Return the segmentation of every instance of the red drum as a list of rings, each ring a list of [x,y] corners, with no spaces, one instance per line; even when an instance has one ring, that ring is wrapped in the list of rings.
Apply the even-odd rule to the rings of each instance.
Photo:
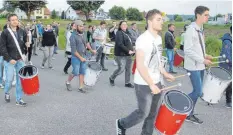
[[[35,93],[39,92],[39,85],[38,70],[35,66],[31,65],[27,65],[27,66],[22,67],[19,72],[19,76],[20,78],[23,91],[25,94],[30,95],[37,94]]]
[[[162,134],[169,135],[173,135],[177,133],[181,127],[183,123],[186,118],[191,112],[193,108],[193,104],[192,100],[189,96],[182,92],[177,90],[172,90],[165,93],[163,101],[158,112],[158,114],[154,124],[156,130]]]
[[[136,68],[136,60],[135,58],[132,69],[132,74],[135,74]]]
[[[183,62],[184,58],[184,51],[180,50],[177,50],[175,55],[174,58],[174,66],[178,66]]]

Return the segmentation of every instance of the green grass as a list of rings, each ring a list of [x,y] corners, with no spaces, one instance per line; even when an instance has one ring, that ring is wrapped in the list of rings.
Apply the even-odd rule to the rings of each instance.
[[[230,25],[210,25],[206,24],[204,25],[205,31],[205,35],[206,47],[207,53],[212,55],[214,56],[218,56],[220,52],[219,53],[222,44],[220,39],[218,39],[224,35],[222,34],[229,32],[229,29]],[[72,22],[71,20],[47,19],[43,20],[39,20],[45,24],[43,25],[50,24],[54,21],[56,21],[60,23],[59,32],[59,49],[65,49],[66,40],[65,37],[65,31],[67,24]],[[183,30],[183,26],[189,22],[176,22],[174,23],[176,27],[175,34],[177,43],[180,43],[180,36]],[[140,21],[142,22],[136,22],[139,30],[141,32],[145,31],[145,26],[146,22],[144,21]],[[160,33],[162,33],[163,43],[164,45],[164,35],[167,30],[168,21],[163,25],[163,31]],[[94,20],[90,22],[85,22],[86,25],[94,25],[98,26],[100,22],[101,21]],[[0,25],[1,29],[5,24],[6,22],[6,19],[0,19]],[[107,21],[107,27],[110,27],[112,21]],[[128,23],[129,27],[131,23],[135,21],[128,21]],[[24,23],[28,22],[25,20],[23,20]],[[179,45],[176,47],[179,48]]]

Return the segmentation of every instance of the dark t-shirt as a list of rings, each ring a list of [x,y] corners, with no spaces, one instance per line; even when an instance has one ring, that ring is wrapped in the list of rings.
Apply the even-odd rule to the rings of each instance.
[[[115,40],[115,36],[116,36],[114,31],[110,32],[110,28],[111,29],[115,26],[113,26],[109,28],[109,38],[112,39],[110,40],[114,42]]]

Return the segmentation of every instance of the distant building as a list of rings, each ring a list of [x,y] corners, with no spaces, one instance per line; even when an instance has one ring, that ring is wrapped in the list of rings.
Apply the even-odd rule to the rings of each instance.
[[[69,7],[65,12],[65,17],[66,19],[75,20],[79,19],[82,20],[86,20],[86,18],[85,13],[80,10],[75,10],[71,7]],[[94,19],[95,15],[93,11],[92,10],[89,14],[89,18],[92,19]]]
[[[50,12],[48,8],[41,8],[41,9],[33,11],[31,14],[30,19],[49,19],[50,17]],[[19,18],[20,19],[27,19],[27,16],[25,12],[18,8],[16,8],[14,12]]]

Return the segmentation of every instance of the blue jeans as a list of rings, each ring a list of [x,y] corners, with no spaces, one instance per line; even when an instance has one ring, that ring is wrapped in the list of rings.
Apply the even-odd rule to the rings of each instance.
[[[86,69],[86,62],[80,62],[82,61],[78,58],[74,56],[72,56],[71,59],[71,64],[73,68],[72,74],[76,76],[81,75],[85,75]]]
[[[168,57],[169,68],[169,72],[172,72],[173,70],[174,56],[174,50],[172,49],[166,49],[167,59]]]
[[[3,56],[0,56],[0,84],[4,83],[3,82],[3,62],[4,64]]]
[[[8,62],[5,63],[6,73],[6,79],[5,86],[4,90],[5,94],[9,94],[10,88],[11,90],[11,85],[13,80],[14,74],[14,67],[16,71],[16,101],[19,101],[22,97],[23,92],[22,91],[21,82],[18,74],[19,70],[26,64],[21,60],[18,60],[16,64],[14,65]]]
[[[195,106],[198,99],[202,94],[203,80],[204,74],[204,70],[200,70],[196,71],[187,71],[191,73],[190,78],[193,88],[193,90],[189,95],[189,96],[193,101],[193,107],[194,105],[192,112],[191,111],[190,115],[193,115],[194,109]]]

